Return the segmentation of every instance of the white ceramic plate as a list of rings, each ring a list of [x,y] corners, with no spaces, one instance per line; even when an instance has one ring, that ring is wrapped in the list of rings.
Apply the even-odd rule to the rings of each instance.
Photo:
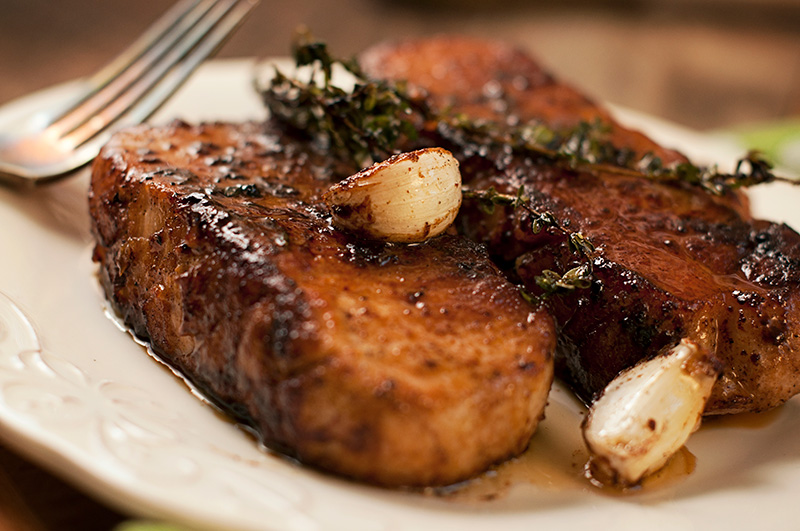
[[[532,530],[551,524],[562,530],[604,529],[798,529],[796,495],[800,486],[800,403],[796,400],[767,415],[709,422],[690,441],[688,448],[697,460],[693,473],[680,472],[693,461],[688,453],[660,483],[625,496],[600,492],[580,476],[585,456],[578,433],[582,410],[566,392],[557,387],[530,452],[515,464],[478,479],[464,491],[449,495],[396,492],[355,484],[312,471],[261,450],[252,439],[190,393],[182,381],[146,355],[145,351],[104,315],[103,302],[94,279],[85,195],[89,175],[85,172],[73,179],[33,191],[0,190],[0,438],[25,454],[110,503],[138,515],[165,519],[192,527],[285,530],[476,529]],[[250,84],[251,62],[230,61],[208,63],[153,121],[158,122],[177,117],[188,119],[260,119],[264,114]],[[727,143],[621,110],[622,118],[702,159],[730,163],[737,154]],[[800,191],[766,186],[757,193],[756,207],[762,215],[800,225],[800,217],[792,205]],[[0,126],[13,116],[0,116]]]

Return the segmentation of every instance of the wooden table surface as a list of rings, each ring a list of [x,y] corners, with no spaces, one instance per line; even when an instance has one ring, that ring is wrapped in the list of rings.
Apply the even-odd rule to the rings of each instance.
[[[286,56],[290,35],[299,24],[305,24],[338,54],[348,55],[381,40],[445,32],[508,39],[532,51],[555,72],[595,96],[699,129],[723,128],[800,116],[800,0],[635,0],[546,2],[455,0],[433,2],[374,0],[263,0],[253,15],[222,51],[221,56]],[[44,87],[92,72],[118,52],[167,7],[163,0],[58,0],[0,0],[0,103]],[[122,514],[90,498],[0,444],[0,531],[36,529],[108,530],[133,515]]]
[[[98,502],[36,465],[14,453],[5,447],[0,446],[0,531],[33,531],[52,530],[99,531],[111,529],[129,517]]]

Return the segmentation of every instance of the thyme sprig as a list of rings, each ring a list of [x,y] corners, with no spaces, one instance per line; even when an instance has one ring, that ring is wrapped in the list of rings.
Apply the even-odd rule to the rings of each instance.
[[[541,275],[536,276],[534,280],[543,293],[538,299],[546,298],[550,295],[588,288],[591,284],[592,278],[592,255],[595,249],[591,242],[581,233],[568,230],[553,214],[547,211],[539,211],[533,208],[530,197],[525,192],[524,187],[520,186],[515,195],[499,193],[494,187],[484,190],[474,190],[462,187],[462,199],[477,201],[479,208],[488,214],[494,213],[496,206],[504,206],[525,211],[529,217],[530,229],[535,235],[548,228],[565,235],[570,251],[580,256],[581,264],[561,274],[551,270],[543,270]],[[532,302],[538,298],[523,288],[522,290],[523,297]]]
[[[535,121],[513,126],[499,127],[495,122],[483,120],[471,120],[462,114],[453,116],[443,115],[437,118],[437,132],[446,140],[457,145],[476,146],[483,146],[483,151],[510,149],[526,155],[534,155],[546,161],[562,164],[573,169],[595,165],[612,165],[622,167],[632,167],[636,153],[626,148],[619,148],[609,141],[610,126],[598,119],[592,122],[583,121],[574,127],[555,130],[543,123]]]
[[[697,186],[714,195],[722,195],[728,191],[777,181],[798,185],[800,181],[777,175],[772,172],[773,166],[758,150],[751,150],[742,158],[738,160],[733,173],[720,173],[716,167],[703,167],[684,162],[666,168],[660,159],[651,155],[646,156],[639,160],[638,164],[640,172],[654,180],[666,182],[685,182]]]
[[[610,126],[597,119],[593,123],[581,122],[577,126],[559,131],[552,130],[542,123],[530,123],[517,126],[500,128],[491,122],[471,121],[462,116],[450,117],[439,118],[437,130],[442,137],[455,145],[473,146],[472,151],[480,153],[480,145],[486,152],[506,146],[513,151],[526,155],[535,155],[541,160],[560,165],[573,170],[591,172],[606,171],[644,177],[661,182],[682,182],[697,186],[714,195],[722,195],[731,190],[777,181],[800,185],[800,181],[777,175],[773,172],[773,165],[758,151],[751,151],[738,161],[733,173],[721,173],[716,166],[698,166],[686,161],[666,165],[661,158],[649,152],[639,157],[633,150],[617,147],[610,139]]]
[[[274,77],[267,87],[257,87],[265,104],[274,118],[295,132],[311,138],[335,156],[350,161],[361,167],[369,166],[373,161],[385,159],[396,152],[402,138],[414,140],[418,134],[418,128],[413,119],[414,114],[423,104],[409,96],[403,83],[367,79],[355,60],[333,59],[324,43],[308,41],[302,36],[292,49],[296,67],[309,67],[308,78],[304,80],[289,77],[276,69]],[[354,78],[353,90],[345,90],[332,83],[333,71],[337,64]]]

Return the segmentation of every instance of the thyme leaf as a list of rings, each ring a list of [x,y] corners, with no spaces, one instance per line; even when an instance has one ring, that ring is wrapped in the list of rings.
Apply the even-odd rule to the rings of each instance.
[[[534,234],[538,234],[546,227],[553,227],[557,226],[557,222],[555,217],[549,212],[544,212],[534,216],[531,222],[531,229]]]
[[[538,287],[547,295],[563,292],[570,292],[576,289],[585,289],[591,286],[592,276],[591,263],[583,263],[569,270],[562,275],[550,270],[544,269],[541,275],[535,277],[535,281]]]
[[[570,249],[574,252],[585,255],[589,255],[591,253],[595,250],[594,245],[579,232],[575,232],[573,233],[569,233],[569,243]]]

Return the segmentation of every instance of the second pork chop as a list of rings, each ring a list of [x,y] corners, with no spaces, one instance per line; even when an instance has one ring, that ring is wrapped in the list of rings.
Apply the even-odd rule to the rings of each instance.
[[[493,189],[514,197],[522,187],[533,211],[551,213],[560,226],[586,237],[595,249],[588,257],[571,252],[562,231],[534,231],[527,209],[498,208],[490,217],[473,202],[465,202],[461,226],[468,236],[488,244],[491,254],[510,276],[523,282],[531,292],[538,292],[537,278],[547,270],[564,272],[583,263],[593,267],[592,285],[567,297],[553,297],[549,300],[563,333],[559,359],[563,376],[587,402],[622,370],[688,337],[701,345],[724,364],[722,374],[706,407],[707,414],[764,410],[781,404],[800,390],[800,236],[788,226],[751,219],[744,196],[733,190],[716,196],[689,182],[661,183],[629,168],[615,168],[614,161],[587,169],[544,158],[509,145],[494,146],[477,138],[442,133],[441,124],[428,123],[423,133],[425,140],[450,149],[461,161],[465,185],[481,190]],[[361,55],[361,64],[371,77],[407,81],[411,91],[416,91],[437,111],[502,131],[527,124],[543,124],[556,132],[595,122],[607,130],[606,138],[619,152],[658,158],[665,165],[687,161],[684,156],[614,122],[610,113],[571,87],[555,79],[527,55],[508,44],[456,37],[440,37],[377,46]]]

